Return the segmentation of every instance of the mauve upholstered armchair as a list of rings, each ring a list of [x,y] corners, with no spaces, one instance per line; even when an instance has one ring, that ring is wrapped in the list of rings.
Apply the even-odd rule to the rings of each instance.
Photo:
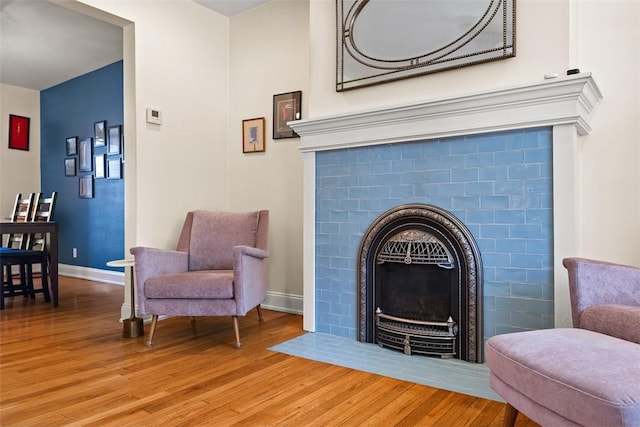
[[[130,252],[134,255],[137,295],[140,313],[153,316],[147,347],[152,347],[159,315],[176,316],[190,316],[193,323],[195,316],[232,316],[236,347],[241,348],[238,323],[238,316],[245,316],[248,311],[257,308],[259,320],[263,320],[260,305],[265,299],[268,286],[268,233],[269,211],[265,210],[250,212],[220,212],[197,210],[187,214],[175,251],[141,247],[131,248]]]
[[[485,348],[487,364],[490,370],[490,385],[507,403],[503,426],[514,426],[519,411],[526,414],[529,418],[543,426],[640,427],[640,313],[640,268],[584,258],[564,258],[563,263],[568,272],[573,322],[573,328],[556,328],[497,335],[488,339]]]

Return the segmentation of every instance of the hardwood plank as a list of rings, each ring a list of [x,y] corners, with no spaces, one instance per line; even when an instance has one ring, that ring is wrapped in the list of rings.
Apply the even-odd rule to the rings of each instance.
[[[6,309],[0,312],[0,425],[14,426],[202,426],[378,426],[403,425],[500,426],[504,415],[504,404],[271,351],[267,348],[303,334],[301,316],[264,310],[265,322],[259,322],[255,310],[239,320],[243,349],[235,350],[232,323],[229,318],[200,317],[193,326],[187,318],[170,318],[159,323],[154,349],[145,348],[145,337],[123,338],[119,317],[123,287],[60,276],[60,307],[44,303],[40,295],[35,301],[19,297],[7,298]],[[520,414],[516,425],[534,427],[535,423]]]

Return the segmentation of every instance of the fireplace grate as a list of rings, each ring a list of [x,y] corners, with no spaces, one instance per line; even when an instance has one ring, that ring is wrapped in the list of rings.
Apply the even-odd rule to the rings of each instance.
[[[453,358],[456,354],[455,343],[459,328],[450,316],[447,322],[431,322],[411,320],[383,314],[379,308],[376,313],[377,343],[382,347],[387,347],[403,351],[407,355],[414,354],[438,355],[444,358]]]

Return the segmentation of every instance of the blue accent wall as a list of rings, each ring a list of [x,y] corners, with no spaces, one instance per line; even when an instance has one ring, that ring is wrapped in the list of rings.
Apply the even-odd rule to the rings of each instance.
[[[79,172],[73,177],[65,176],[64,160],[76,156],[66,156],[66,138],[76,136],[80,139],[94,136],[94,122],[106,121],[107,127],[123,124],[123,62],[119,61],[95,71],[42,91],[40,95],[41,111],[41,188],[44,193],[59,192],[54,219],[59,223],[59,240],[60,262],[65,264],[111,270],[122,270],[106,267],[106,261],[123,258],[124,248],[124,179],[94,179],[94,198],[84,199],[79,197],[79,175],[95,175],[95,164],[92,172]],[[94,147],[94,155],[106,153],[106,147]],[[77,248],[77,258],[72,258],[72,248]]]
[[[550,127],[527,130],[319,152],[316,159],[316,331],[355,338],[357,334],[357,307],[356,266],[359,246],[365,230],[377,217],[390,208],[407,203],[427,203],[448,210],[461,220],[474,236],[482,256],[484,272],[483,303],[483,327],[485,338],[508,332],[554,327],[553,278],[552,135]]]

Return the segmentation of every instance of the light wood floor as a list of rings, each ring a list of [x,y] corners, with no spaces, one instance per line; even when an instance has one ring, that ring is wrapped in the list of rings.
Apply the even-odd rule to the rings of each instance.
[[[501,426],[504,404],[273,352],[266,348],[303,334],[301,316],[265,310],[265,321],[259,324],[255,310],[240,321],[243,349],[233,349],[233,330],[230,318],[199,318],[193,329],[188,318],[174,318],[159,322],[154,349],[145,348],[144,338],[122,338],[122,326],[118,319],[124,288],[83,280],[61,277],[59,308],[43,303],[41,294],[35,302],[18,297],[6,299],[6,309],[0,312],[0,426],[50,426],[71,425],[94,426],[355,426]],[[532,427],[537,425],[519,414],[517,426]]]

